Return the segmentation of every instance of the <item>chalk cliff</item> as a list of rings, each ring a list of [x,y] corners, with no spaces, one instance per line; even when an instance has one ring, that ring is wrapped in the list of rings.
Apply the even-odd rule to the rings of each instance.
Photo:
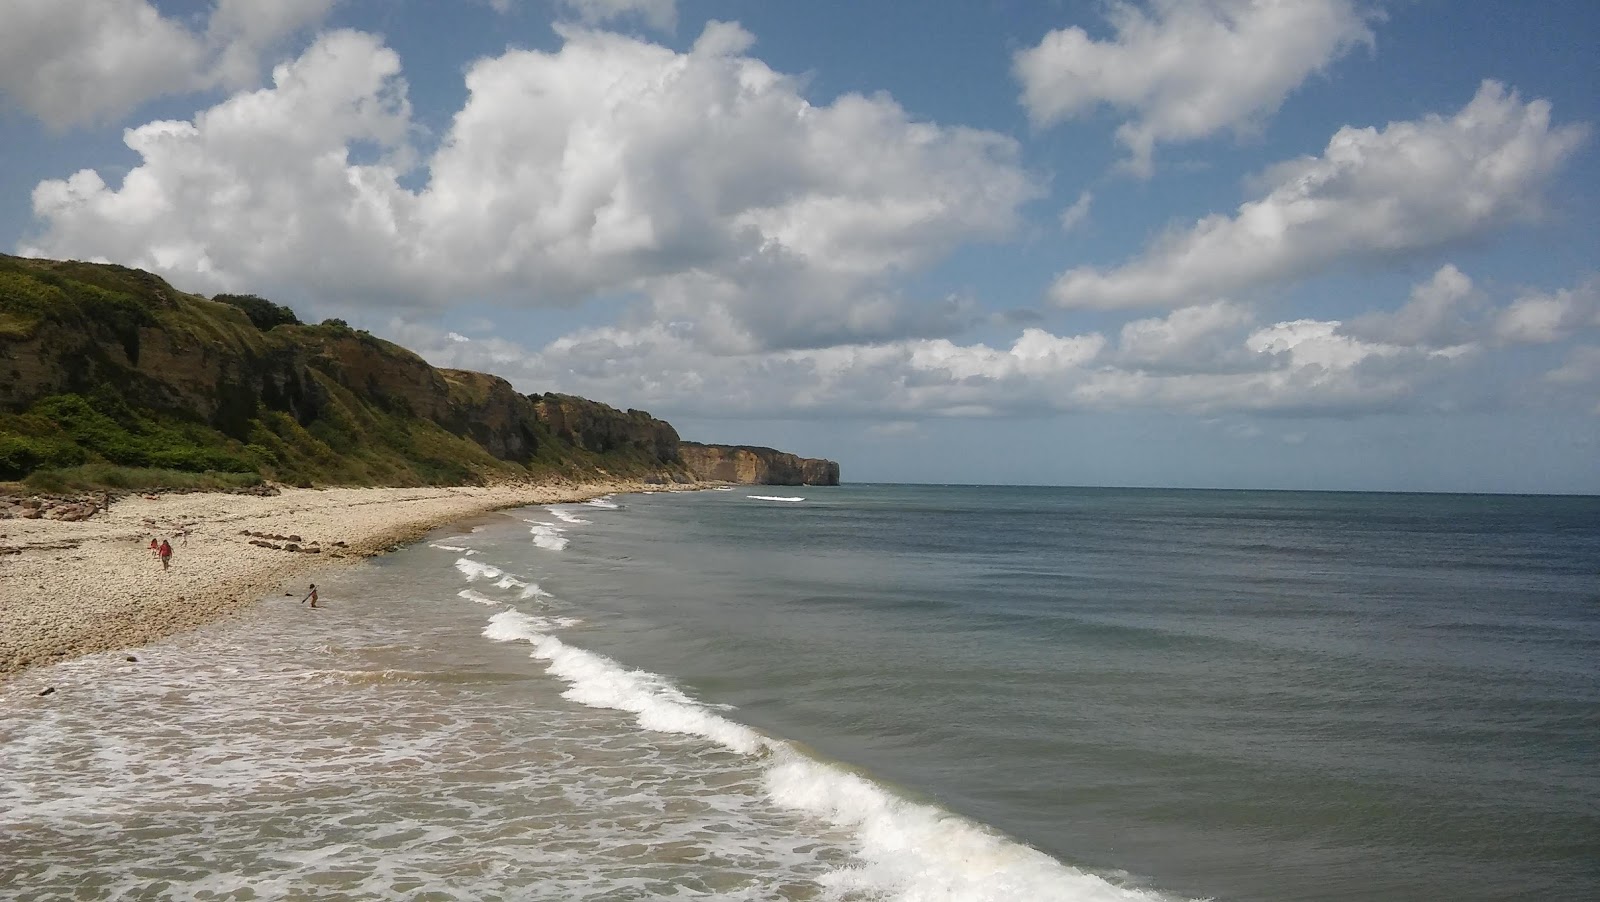
[[[695,478],[745,484],[837,486],[840,480],[840,465],[832,460],[799,457],[793,454],[765,447],[718,445],[684,442],[679,447],[680,458]]]

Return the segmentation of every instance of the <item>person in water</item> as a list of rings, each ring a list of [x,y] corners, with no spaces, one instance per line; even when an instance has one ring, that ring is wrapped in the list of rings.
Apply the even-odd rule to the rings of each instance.
[[[318,592],[315,584],[310,584],[309,588],[310,590],[307,596],[302,599],[302,603],[309,601],[311,609],[318,607]]]
[[[169,569],[172,552],[172,548],[168,541],[164,539],[160,543],[158,551],[163,570]]]

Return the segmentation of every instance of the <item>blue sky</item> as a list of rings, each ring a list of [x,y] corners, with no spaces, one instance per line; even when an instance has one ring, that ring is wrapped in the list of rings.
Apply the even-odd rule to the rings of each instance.
[[[257,292],[313,317],[340,316],[447,365],[500,373],[525,391],[565,390],[670,418],[689,439],[762,443],[843,461],[848,480],[1459,491],[1600,492],[1600,83],[1600,11],[1593,3],[1304,0],[851,3],[738,0],[286,0],[280,1],[10,0],[0,47],[0,245],[27,255],[107,260],[154,270],[190,292]]]

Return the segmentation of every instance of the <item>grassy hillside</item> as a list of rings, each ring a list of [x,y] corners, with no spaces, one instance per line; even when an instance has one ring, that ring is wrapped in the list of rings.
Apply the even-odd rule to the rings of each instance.
[[[288,309],[248,295],[207,298],[178,291],[151,273],[110,265],[0,257],[0,481],[19,480],[36,489],[243,486],[266,479],[299,485],[391,485],[458,484],[554,475],[685,475],[671,426],[640,411],[625,412],[571,396],[520,395],[497,376],[433,368],[410,351],[334,320],[305,325]]]

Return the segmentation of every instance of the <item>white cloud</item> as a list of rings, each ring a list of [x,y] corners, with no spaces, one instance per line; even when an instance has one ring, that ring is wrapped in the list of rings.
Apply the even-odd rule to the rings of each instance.
[[[268,290],[288,280],[339,287],[334,295],[391,287],[395,260],[408,255],[394,219],[395,169],[383,162],[357,166],[348,160],[348,147],[359,141],[403,157],[410,121],[398,57],[371,36],[343,30],[324,35],[298,59],[273,71],[273,87],[238,95],[198,115],[192,122],[158,121],[125,132],[125,142],[144,160],[113,190],[92,169],[38,184],[33,193],[34,211],[50,228],[23,252],[42,256],[98,258],[156,270],[199,289]]]
[[[1575,287],[1550,293],[1536,293],[1520,297],[1499,313],[1493,325],[1494,336],[1507,343],[1535,344],[1551,343],[1565,339],[1580,329],[1600,327],[1600,277],[1592,276]]]
[[[1581,126],[1551,127],[1548,101],[1525,101],[1495,82],[1485,82],[1470,103],[1450,119],[1431,115],[1420,120],[1392,123],[1382,129],[1345,127],[1335,134],[1323,154],[1278,165],[1261,177],[1262,197],[1243,204],[1234,216],[1212,215],[1158,240],[1139,258],[1110,272],[1082,266],[1062,274],[1051,289],[1054,301],[1064,307],[1105,308],[1181,305],[1307,276],[1342,260],[1387,258],[1433,248],[1540,214],[1543,188],[1587,134]]]
[[[1075,230],[1087,222],[1092,208],[1093,194],[1086,190],[1081,192],[1078,198],[1061,213],[1060,222],[1063,232],[1069,232]]]
[[[880,337],[903,327],[918,335],[964,321],[960,305],[943,302],[919,311],[885,287],[893,276],[927,264],[962,242],[999,238],[1015,227],[1018,205],[1041,194],[1036,181],[1019,167],[1016,142],[995,133],[915,121],[888,96],[845,95],[823,106],[805,100],[800,82],[745,54],[754,39],[736,24],[711,23],[688,54],[612,33],[563,26],[564,45],[555,53],[515,50],[473,64],[466,76],[469,97],[427,167],[428,183],[418,191],[403,187],[410,123],[397,57],[373,37],[347,32],[321,39],[298,60],[277,69],[273,88],[232,98],[184,123],[152,123],[127,133],[142,162],[115,188],[90,171],[37,186],[34,211],[46,228],[25,250],[47,256],[101,257],[155,269],[200,289],[295,290],[326,298],[424,304],[478,296],[532,304],[574,303],[597,293],[642,293],[657,299],[661,313],[695,319],[727,349]]]
[[[1471,279],[1453,265],[1447,264],[1439,269],[1429,281],[1415,286],[1407,303],[1393,312],[1366,314],[1350,324],[1350,332],[1356,335],[1400,344],[1439,347],[1462,345],[1471,342],[1476,337],[1477,325],[1471,318],[1476,297]]]
[[[1118,362],[1131,369],[1171,372],[1213,372],[1233,370],[1241,366],[1259,366],[1258,362],[1246,360],[1247,350],[1241,342],[1244,331],[1255,319],[1247,307],[1226,301],[1218,301],[1211,304],[1182,308],[1163,318],[1142,319],[1125,323],[1120,332]]]
[[[1600,346],[1585,345],[1572,348],[1561,366],[1546,373],[1545,380],[1555,383],[1577,385],[1600,382]]]
[[[1097,42],[1078,26],[1049,32],[1038,46],[1016,53],[1013,70],[1023,89],[1022,102],[1035,125],[1049,125],[1090,113],[1105,104],[1129,115],[1116,136],[1131,154],[1130,167],[1148,175],[1156,142],[1202,138],[1226,128],[1247,129],[1278,109],[1288,94],[1312,74],[1323,70],[1354,47],[1374,41],[1363,14],[1348,0],[1152,0],[1146,7],[1113,0],[1108,10],[1115,38]]]
[[[632,17],[637,17],[646,23],[663,31],[671,31],[677,24],[676,0],[559,0],[559,4],[587,24],[599,24]]]
[[[711,353],[675,324],[658,322],[580,330],[537,349],[494,340],[462,343],[426,326],[395,324],[397,339],[439,365],[486,369],[503,374],[525,391],[559,390],[682,416],[870,416],[910,422],[923,417],[966,417],[1139,407],[1208,415],[1230,413],[1353,414],[1435,404],[1426,390],[1462,364],[1459,359],[1427,349],[1364,341],[1343,333],[1338,321],[1299,320],[1252,327],[1246,310],[1232,305],[1208,305],[1129,325],[1115,344],[1099,333],[1059,335],[1027,327],[1008,345],[962,344],[938,338],[747,353]]]
[[[221,87],[235,88],[254,83],[260,74],[261,55],[289,35],[324,18],[334,0],[276,0],[271,4],[246,0],[220,0],[209,13],[205,30],[196,33],[177,18],[165,17],[147,0],[13,0],[4,11],[5,28],[0,29],[0,94],[54,128],[117,117],[158,96]]]

